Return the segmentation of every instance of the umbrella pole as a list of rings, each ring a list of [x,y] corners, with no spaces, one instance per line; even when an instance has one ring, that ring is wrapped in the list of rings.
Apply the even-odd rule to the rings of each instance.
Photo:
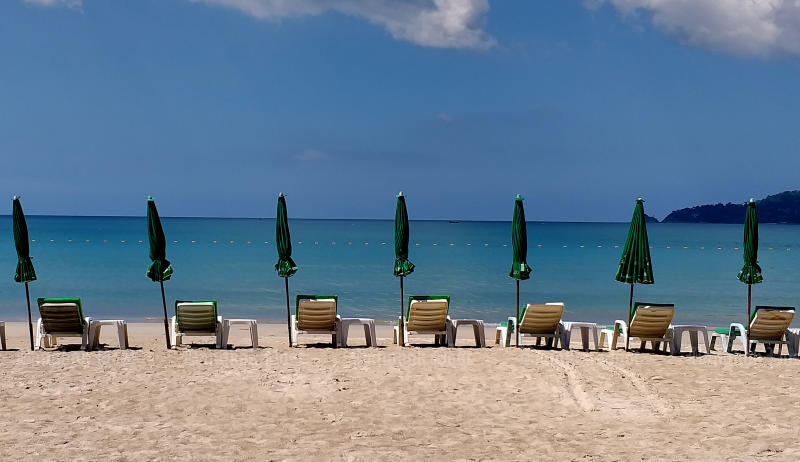
[[[747,323],[745,328],[746,332],[744,333],[747,340],[746,344],[745,352],[746,356],[749,356],[750,344],[749,337],[749,333],[750,329],[749,328],[751,316],[751,284],[748,284],[748,300]]]
[[[403,276],[400,276],[400,316],[398,326],[398,346],[402,347],[404,345],[403,326],[404,319],[403,308],[404,308],[403,303],[404,295]]]
[[[516,346],[520,348],[520,339],[519,318],[520,314],[519,303],[519,286],[520,282],[517,278],[516,283],[516,316],[514,325],[515,331]]]
[[[630,332],[630,326],[632,314],[632,304],[634,289],[634,285],[632,282],[630,290],[629,303],[629,315],[627,320],[628,322],[628,329],[626,337],[626,348],[625,346],[626,352],[629,348]]]
[[[285,284],[286,303],[287,321],[287,325],[289,337],[289,346],[292,347],[292,339],[291,330],[292,330],[290,313],[289,296],[288,276],[284,276]]]
[[[30,300],[28,282],[25,282],[26,297],[28,314],[29,329],[30,347],[32,352],[34,349],[34,343],[33,332],[31,312]]]
[[[168,349],[171,349],[171,342],[169,333],[167,309],[166,304],[164,287],[162,279],[160,283],[161,292],[164,316],[164,324],[166,343]]]

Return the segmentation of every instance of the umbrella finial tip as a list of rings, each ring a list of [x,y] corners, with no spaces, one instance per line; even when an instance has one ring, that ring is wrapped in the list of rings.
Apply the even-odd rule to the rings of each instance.
[[[754,203],[755,203],[754,197],[753,199],[752,196],[749,200],[749,202]]]
[[[400,197],[404,196],[404,195],[403,191],[399,191],[399,192],[396,197]]]
[[[12,199],[12,200],[16,200],[20,199],[20,196],[16,195],[14,195]]]
[[[153,197],[149,195],[147,196],[147,200],[153,200]]]

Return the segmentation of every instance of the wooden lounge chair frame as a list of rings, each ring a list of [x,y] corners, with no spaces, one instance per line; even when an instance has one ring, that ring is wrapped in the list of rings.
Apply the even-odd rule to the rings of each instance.
[[[41,315],[36,324],[36,338],[34,350],[38,350],[43,347],[53,347],[57,345],[58,338],[72,338],[77,337],[81,338],[81,350],[90,351],[91,347],[90,336],[92,323],[91,318],[83,316],[81,301],[77,298],[39,298],[37,301]]]
[[[453,347],[455,343],[453,323],[449,315],[450,297],[446,295],[433,295],[429,296],[409,296],[405,322],[403,322],[403,336],[404,346],[410,346],[410,334],[434,334],[434,344]],[[393,343],[397,343],[399,328],[395,325],[393,335]],[[401,320],[398,316],[398,325]]]
[[[612,329],[601,329],[600,340],[600,346],[605,344],[606,339],[610,339],[610,350],[616,350],[618,341],[623,341],[625,351],[629,350],[628,338],[639,338],[641,342],[640,351],[645,351],[647,341],[651,342],[654,351],[666,351],[671,339],[671,332],[670,325],[675,313],[674,304],[660,304],[636,302],[633,309],[633,315],[629,324],[622,320],[616,320]]]
[[[338,295],[296,295],[296,313],[290,316],[290,333],[293,346],[298,346],[298,334],[316,334],[331,335],[331,342],[334,348],[340,347],[341,317],[338,313]]]
[[[563,326],[561,321],[564,310],[564,302],[550,302],[542,304],[527,304],[523,312],[519,323],[521,344],[523,337],[531,337],[536,338],[536,346],[540,346],[544,338],[546,346],[554,348],[558,346],[558,342],[562,339]],[[504,347],[510,347],[512,338],[516,338],[515,329],[517,324],[515,317],[509,317],[506,326],[498,326],[495,341]]]
[[[740,339],[743,348],[747,353],[749,344],[750,351],[754,351],[758,343],[764,344],[766,352],[775,354],[773,346],[778,345],[777,355],[781,356],[783,344],[787,344],[786,332],[793,319],[795,312],[794,307],[756,306],[750,324],[750,329],[746,331],[742,323],[731,323],[727,335],[719,332],[712,336],[711,346],[713,350],[716,338],[719,337],[727,353],[731,353],[735,339]]]
[[[176,315],[171,318],[170,327],[173,348],[177,348],[182,342],[183,336],[215,336],[215,347],[219,349],[225,347],[227,342],[225,336],[224,321],[223,317],[218,315],[217,308],[217,302],[212,300],[196,301],[178,300],[175,304]]]

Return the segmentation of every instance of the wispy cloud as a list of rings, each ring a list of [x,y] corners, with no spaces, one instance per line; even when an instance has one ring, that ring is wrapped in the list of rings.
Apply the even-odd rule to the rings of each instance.
[[[232,8],[262,20],[287,18],[321,14],[330,11],[361,18],[385,29],[395,38],[428,47],[485,50],[494,46],[497,41],[483,30],[489,8],[489,0],[186,0],[190,2]],[[26,3],[42,6],[82,7],[83,0],[22,0]]]
[[[393,37],[423,46],[442,48],[461,48],[483,50],[493,47],[497,41],[483,30],[485,19],[490,7],[488,0],[191,0],[189,1],[234,8],[259,19],[276,19],[309,15],[316,15],[331,11],[362,18],[387,30]]]
[[[450,114],[444,112],[440,112],[437,114],[437,118],[442,121],[448,124],[449,124],[453,123],[454,119],[453,118]]]
[[[26,3],[41,6],[55,7],[56,6],[78,8],[82,7],[82,0],[22,0]]]
[[[645,14],[657,28],[689,45],[744,56],[767,56],[785,54],[800,55],[800,1],[794,0],[585,0],[584,5],[589,8],[597,8],[605,3],[613,5],[623,16],[641,20],[641,12]]]
[[[296,154],[292,156],[294,159],[304,161],[316,161],[326,159],[329,157],[325,152],[315,149],[311,148],[307,148]]]

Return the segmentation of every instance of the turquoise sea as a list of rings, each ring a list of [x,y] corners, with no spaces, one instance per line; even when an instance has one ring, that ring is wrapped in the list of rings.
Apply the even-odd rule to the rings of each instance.
[[[87,315],[137,320],[161,315],[160,288],[144,276],[149,262],[145,217],[60,217],[28,216],[32,253],[38,279],[31,284],[31,297],[82,297]],[[162,218],[175,275],[166,283],[167,299],[217,299],[223,316],[285,320],[284,285],[275,272],[274,219]],[[514,281],[508,277],[511,261],[510,222],[411,221],[410,255],[417,270],[405,280],[406,294],[449,294],[452,298],[451,316],[484,318],[487,322],[500,322],[514,312]],[[393,222],[389,220],[297,220],[290,220],[295,261],[301,269],[290,280],[290,294],[309,293],[335,293],[339,295],[341,314],[389,320],[399,313],[399,280],[393,276]],[[635,300],[676,304],[676,323],[699,323],[716,326],[743,319],[746,308],[746,286],[735,278],[741,263],[742,225],[682,224],[648,224],[656,284],[636,287]],[[521,282],[521,302],[565,301],[567,320],[612,321],[626,314],[629,287],[613,281],[628,223],[528,223],[529,261],[534,270],[531,280]],[[800,226],[760,225],[760,259],[765,282],[753,287],[754,304],[793,306],[800,304]],[[25,319],[24,287],[12,281],[16,261],[10,217],[4,217],[7,231],[0,236],[0,266],[7,276],[0,281],[0,319],[9,321]]]

